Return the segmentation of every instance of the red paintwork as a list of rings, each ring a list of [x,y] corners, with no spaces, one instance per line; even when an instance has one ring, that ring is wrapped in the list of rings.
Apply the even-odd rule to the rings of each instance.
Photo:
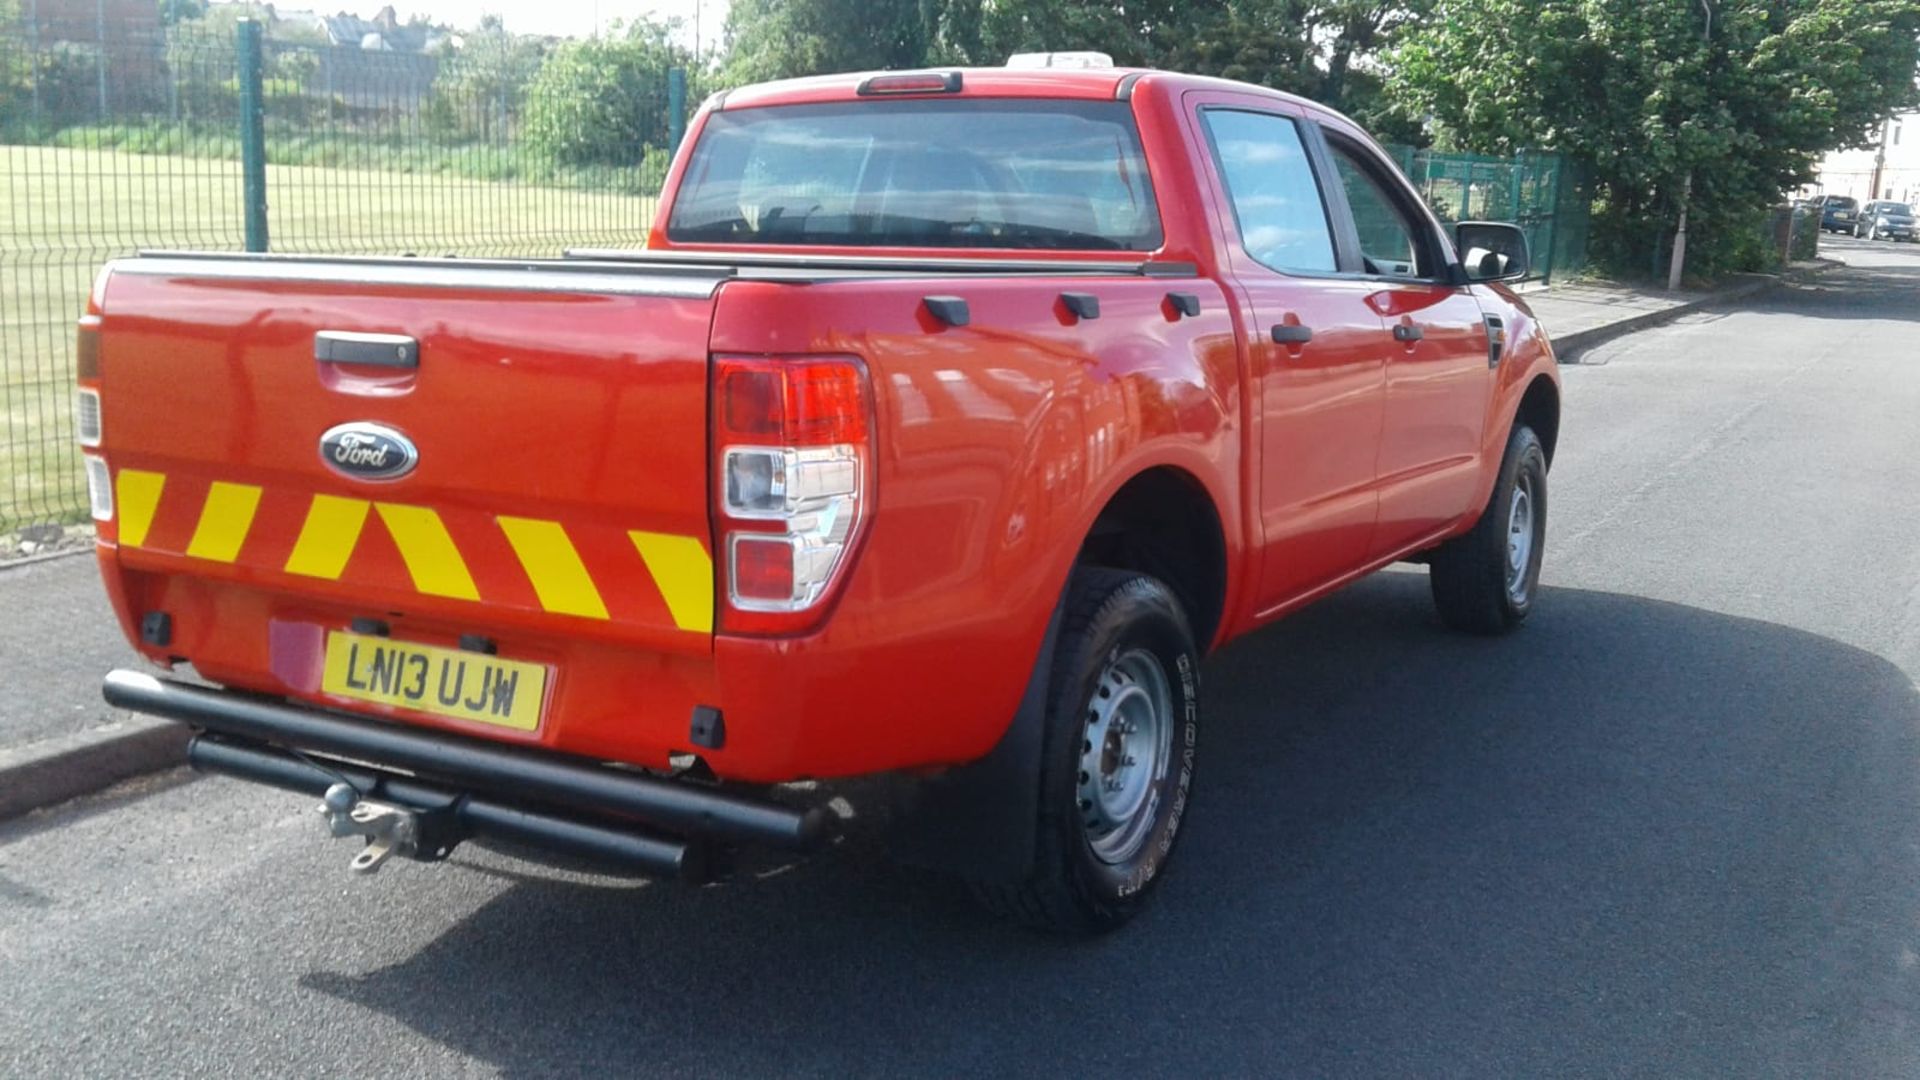
[[[164,471],[185,492],[219,479],[264,487],[254,535],[232,566],[183,556],[197,501],[164,506],[144,548],[121,547],[108,523],[98,545],[110,597],[132,641],[140,611],[172,612],[176,655],[221,683],[343,707],[318,692],[318,641],[357,615],[391,618],[396,637],[451,645],[463,631],[495,636],[501,655],[553,663],[557,676],[543,727],[528,735],[357,705],[398,719],[653,766],[682,748],[694,704],[724,709],[727,747],[703,754],[721,777],[765,781],[961,763],[987,751],[1004,731],[1084,536],[1112,494],[1147,468],[1178,469],[1211,499],[1224,526],[1228,582],[1216,645],[1471,525],[1489,495],[1511,418],[1529,384],[1558,379],[1544,334],[1509,289],[1284,277],[1241,253],[1193,116],[1200,101],[1311,115],[1364,139],[1346,120],[1301,99],[1215,80],[1149,72],[1131,96],[1164,221],[1163,259],[1196,263],[1197,279],[988,277],[725,283],[711,300],[107,275],[89,308],[103,315],[104,454],[112,465]],[[676,629],[622,535],[628,528],[699,536],[714,551],[706,367],[710,353],[853,355],[868,366],[874,407],[874,481],[865,532],[818,628],[796,637],[709,636]],[[434,506],[466,555],[484,603],[419,596],[381,532],[371,528],[340,583],[288,576],[279,570],[314,491]],[[610,607],[605,622],[544,613],[490,517],[497,513],[564,521]],[[423,449],[419,472],[379,492],[329,474],[314,458],[314,433],[341,420],[381,420],[408,432]],[[315,370],[309,342],[321,327],[411,333],[422,341],[419,381]],[[967,71],[964,94],[1111,98],[1124,72]],[[854,98],[855,75],[735,90],[725,109]],[[928,293],[962,294],[972,306],[969,327],[941,326],[918,303]],[[1480,308],[1507,320],[1506,358],[1490,373]],[[1055,299],[1063,287],[1099,295],[1101,318],[1077,323]],[[1304,349],[1271,344],[1266,328],[1296,318],[1317,330]],[[1181,319],[1164,298],[1171,289],[1200,295],[1203,314]],[[1405,318],[1427,331],[1415,348],[1392,341],[1387,328]],[[687,156],[671,169],[658,221],[665,222]],[[1111,255],[1017,252],[1021,258],[1104,259]],[[1008,252],[938,250],[918,254],[991,258]],[[657,222],[650,246],[673,248]]]

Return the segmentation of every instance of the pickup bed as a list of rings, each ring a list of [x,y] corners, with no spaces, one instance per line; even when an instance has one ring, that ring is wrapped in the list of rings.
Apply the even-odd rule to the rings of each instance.
[[[1254,87],[1149,70],[969,70],[828,77],[744,88],[707,102],[673,166],[647,248],[526,261],[146,253],[101,272],[79,329],[81,432],[107,590],[129,640],[157,665],[189,664],[212,688],[137,671],[110,673],[108,699],[195,725],[194,765],[320,796],[333,833],[365,837],[359,870],[398,854],[432,862],[470,836],[498,837],[659,876],[709,877],[742,845],[806,849],[839,823],[809,781],[887,773],[911,780],[893,812],[900,850],[959,872],[996,908],[1050,928],[1097,931],[1126,920],[1161,876],[1189,803],[1201,726],[1199,663],[1207,651],[1397,559],[1428,562],[1442,619],[1480,634],[1512,630],[1529,612],[1538,575],[1560,394],[1550,346],[1508,281],[1526,273],[1526,243],[1512,226],[1470,222],[1446,232],[1375,144],[1348,120],[1305,100]]]

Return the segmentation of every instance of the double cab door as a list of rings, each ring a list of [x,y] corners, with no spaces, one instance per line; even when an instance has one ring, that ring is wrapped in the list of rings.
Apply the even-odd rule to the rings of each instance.
[[[1204,92],[1188,100],[1207,157],[1241,310],[1255,434],[1253,501],[1259,516],[1260,570],[1254,590],[1259,614],[1274,613],[1450,526],[1469,511],[1477,483],[1492,385],[1487,332],[1479,304],[1467,287],[1450,284],[1451,251],[1410,187],[1359,132],[1326,125],[1303,110],[1253,96]]]

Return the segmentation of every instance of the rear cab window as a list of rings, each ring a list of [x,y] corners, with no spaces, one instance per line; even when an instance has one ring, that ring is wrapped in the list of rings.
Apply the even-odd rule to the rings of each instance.
[[[981,99],[910,100],[771,106],[713,113],[706,121],[671,209],[666,232],[672,242],[714,244],[1151,251],[1163,242],[1160,218],[1131,110],[1125,102]]]
[[[1332,273],[1338,269],[1329,216],[1296,120],[1275,114],[1226,108],[1206,108],[1201,113],[1216,164],[1230,202],[1243,251],[1254,260],[1271,269],[1296,273]]]

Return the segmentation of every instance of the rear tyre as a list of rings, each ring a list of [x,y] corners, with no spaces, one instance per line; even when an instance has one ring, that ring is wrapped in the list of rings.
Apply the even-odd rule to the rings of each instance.
[[[1430,586],[1441,620],[1456,630],[1483,635],[1501,634],[1516,628],[1528,615],[1537,587],[1544,543],[1547,506],[1547,470],[1544,450],[1536,434],[1526,424],[1516,424],[1511,432],[1499,475],[1487,506],[1472,530],[1434,549],[1430,562]]]
[[[1152,576],[1089,566],[1074,573],[1050,672],[1042,741],[1040,799],[1033,866],[1027,880],[1014,884],[976,883],[974,891],[989,909],[1037,928],[1062,934],[1090,934],[1115,929],[1136,914],[1164,873],[1188,807],[1199,712],[1198,654],[1185,613],[1168,587]]]

